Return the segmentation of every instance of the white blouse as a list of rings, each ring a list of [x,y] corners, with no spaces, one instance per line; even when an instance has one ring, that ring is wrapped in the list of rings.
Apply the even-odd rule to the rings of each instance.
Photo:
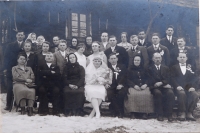
[[[86,57],[83,53],[81,56],[78,52],[73,53],[77,56],[77,61],[80,65],[84,67],[85,70],[86,67]]]

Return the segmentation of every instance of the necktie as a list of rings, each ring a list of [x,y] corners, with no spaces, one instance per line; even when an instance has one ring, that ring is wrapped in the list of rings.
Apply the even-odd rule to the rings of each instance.
[[[157,66],[157,70],[159,71],[159,66]]]
[[[158,48],[158,46],[156,44],[154,48],[156,51]]]

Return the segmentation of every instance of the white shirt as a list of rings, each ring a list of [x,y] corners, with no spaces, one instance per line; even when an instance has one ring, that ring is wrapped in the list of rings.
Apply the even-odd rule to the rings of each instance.
[[[179,63],[181,71],[182,71],[183,75],[185,75],[186,71],[186,63],[183,64]],[[183,65],[184,65],[184,66],[183,67]]]
[[[65,58],[65,50],[64,52],[60,51],[61,55]]]
[[[112,47],[111,46],[112,53],[114,51],[116,46]]]
[[[83,53],[81,56],[78,52],[73,53],[77,56],[77,61],[80,65],[84,67],[85,70],[86,68],[86,57]]]
[[[143,46],[145,40],[143,39],[142,41],[140,38],[140,42]]]
[[[50,68],[50,67],[52,63],[47,63],[48,67]]]
[[[167,34],[167,38],[169,41],[170,43],[172,40],[172,36],[168,36]]]
[[[116,67],[117,63],[116,65],[112,65],[112,66],[115,71]]]
[[[104,47],[105,49],[106,47],[108,43],[109,42],[102,42]]]
[[[159,46],[159,44],[155,44],[157,45],[153,44],[154,49],[158,48]]]
[[[29,57],[30,53],[26,53],[27,57]]]
[[[132,46],[132,49],[136,50],[136,49],[138,45],[134,46]]]
[[[158,71],[158,68],[160,71],[160,66],[162,65],[155,65]]]
[[[19,42],[20,41],[17,41],[20,46],[22,45],[23,41]]]

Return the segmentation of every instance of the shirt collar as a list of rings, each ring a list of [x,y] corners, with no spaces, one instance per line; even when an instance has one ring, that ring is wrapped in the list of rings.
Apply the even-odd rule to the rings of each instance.
[[[160,44],[158,43],[159,44],[154,45],[156,44],[153,44],[154,47],[159,47]]]
[[[186,63],[179,63],[180,66],[186,66]]]
[[[185,49],[185,45],[184,47],[178,47],[178,49],[183,50]]]
[[[160,69],[161,64],[159,65],[157,65],[155,64],[156,69],[158,66],[159,68]]]
[[[138,45],[134,46],[132,46],[132,49],[136,49]]]

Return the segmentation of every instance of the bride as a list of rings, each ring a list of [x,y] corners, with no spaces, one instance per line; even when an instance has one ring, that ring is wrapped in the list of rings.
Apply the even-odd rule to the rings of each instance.
[[[85,92],[86,100],[92,103],[93,109],[89,116],[90,118],[94,117],[94,116],[96,112],[96,118],[100,118],[100,112],[99,107],[102,101],[105,101],[106,93],[106,89],[109,88],[112,82],[112,78],[113,74],[112,75],[112,70],[110,70],[104,62],[101,56],[99,56],[101,55],[93,57],[86,69],[86,77],[85,81],[86,83],[85,88]]]

